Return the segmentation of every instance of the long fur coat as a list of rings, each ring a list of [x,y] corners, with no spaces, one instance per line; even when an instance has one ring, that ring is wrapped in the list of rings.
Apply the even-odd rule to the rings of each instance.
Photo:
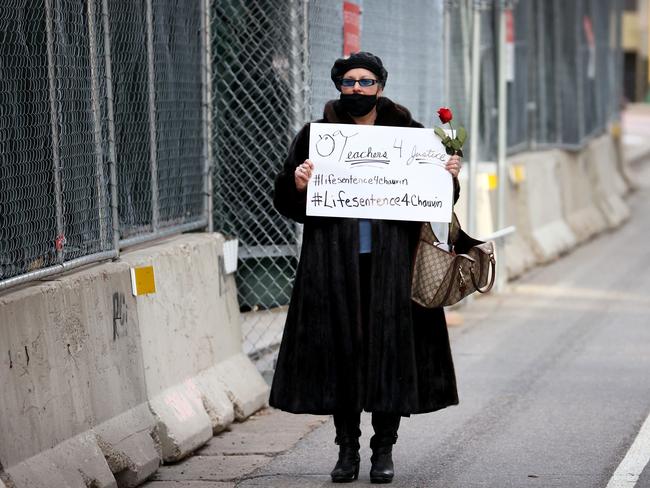
[[[274,205],[281,214],[304,224],[302,249],[270,396],[271,406],[294,413],[330,414],[342,411],[390,412],[405,415],[434,411],[458,403],[456,381],[443,309],[425,309],[410,301],[411,268],[420,225],[416,222],[384,220],[372,220],[372,257],[370,307],[367,334],[362,333],[360,306],[358,219],[305,216],[306,192],[297,192],[294,180],[294,169],[308,157],[309,127],[307,123],[294,139],[283,168],[275,180]],[[376,126],[422,127],[404,107],[382,97],[378,100]],[[322,123],[354,123],[350,116],[343,112],[338,101],[329,101],[325,108]],[[454,178],[456,200],[459,189]]]

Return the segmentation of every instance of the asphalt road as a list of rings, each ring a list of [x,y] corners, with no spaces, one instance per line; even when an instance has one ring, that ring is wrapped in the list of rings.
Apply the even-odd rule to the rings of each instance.
[[[450,330],[461,404],[438,412],[404,419],[395,451],[396,477],[391,487],[493,488],[518,487],[606,487],[615,470],[628,451],[650,411],[650,161],[636,167],[635,181],[642,187],[630,199],[632,217],[623,227],[601,236],[550,265],[536,269],[512,284],[504,294],[479,299],[463,311],[465,323]],[[293,449],[279,456],[249,479],[238,482],[237,487],[330,487],[329,474],[337,455],[331,420],[304,438]],[[363,447],[360,480],[347,486],[369,485],[369,448]],[[371,430],[368,413],[363,415],[363,445],[367,446]],[[650,467],[645,468],[635,487],[650,487]]]

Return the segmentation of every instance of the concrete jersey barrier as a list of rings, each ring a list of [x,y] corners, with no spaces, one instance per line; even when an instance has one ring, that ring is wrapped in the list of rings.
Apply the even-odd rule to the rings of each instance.
[[[623,199],[628,190],[628,186],[621,172],[622,165],[618,161],[619,153],[611,136],[605,135],[591,141],[588,147],[589,161],[594,174],[594,194],[597,207],[605,217],[609,228],[613,228],[619,226],[629,218],[630,214],[629,208]]]
[[[243,419],[266,404],[268,387],[241,348],[240,318],[233,275],[221,275],[219,262],[223,241],[220,235],[194,234],[175,237],[151,246],[123,254],[121,260],[92,267],[0,295],[0,342],[8,352],[0,361],[0,409],[0,464],[15,487],[98,486],[135,486],[151,476],[162,461],[176,460],[188,455],[236,418]],[[132,296],[131,267],[153,265],[157,292],[149,295]]]

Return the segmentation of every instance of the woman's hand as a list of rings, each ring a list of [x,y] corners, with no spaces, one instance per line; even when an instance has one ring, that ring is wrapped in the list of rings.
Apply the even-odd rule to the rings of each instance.
[[[453,177],[457,177],[461,168],[461,164],[462,165],[460,156],[456,155],[452,155],[446,164],[446,169],[451,173]]]
[[[311,177],[314,166],[311,160],[307,159],[303,163],[296,167],[294,174],[295,184],[298,191],[302,192],[306,190],[308,182]]]

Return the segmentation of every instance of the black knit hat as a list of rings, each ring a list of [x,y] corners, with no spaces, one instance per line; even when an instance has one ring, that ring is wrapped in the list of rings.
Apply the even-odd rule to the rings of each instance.
[[[331,70],[331,78],[337,88],[340,92],[340,81],[345,73],[350,70],[356,68],[364,68],[375,74],[381,87],[385,86],[388,74],[380,58],[368,52],[362,52],[352,53],[348,58],[340,58],[336,60]]]

